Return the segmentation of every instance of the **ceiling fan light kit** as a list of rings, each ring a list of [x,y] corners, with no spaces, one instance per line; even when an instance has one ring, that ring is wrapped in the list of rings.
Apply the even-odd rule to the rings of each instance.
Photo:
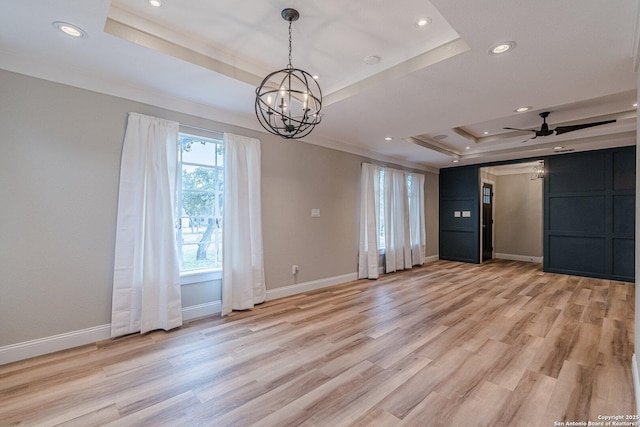
[[[287,139],[297,139],[307,136],[321,120],[322,93],[319,85],[312,75],[305,71],[293,67],[291,62],[292,50],[291,23],[299,19],[299,13],[296,9],[287,8],[281,11],[282,18],[289,23],[289,62],[286,68],[274,72],[266,76],[256,90],[255,107],[255,113],[262,127],[269,132]]]
[[[558,126],[553,129],[549,129],[549,125],[547,124],[546,120],[550,113],[549,111],[539,113],[539,115],[543,120],[540,130],[530,129],[524,129],[508,127],[502,129],[529,132],[534,132],[536,135],[522,142],[524,142],[541,137],[549,136],[553,134],[560,135],[566,133],[588,128],[607,124],[616,122],[616,120],[611,120],[566,126]]]

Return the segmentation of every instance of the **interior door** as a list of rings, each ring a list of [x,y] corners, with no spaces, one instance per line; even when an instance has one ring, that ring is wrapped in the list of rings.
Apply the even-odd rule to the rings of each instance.
[[[482,185],[482,260],[485,261],[493,258],[493,248],[492,244],[493,240],[493,188],[492,184],[484,183]]]

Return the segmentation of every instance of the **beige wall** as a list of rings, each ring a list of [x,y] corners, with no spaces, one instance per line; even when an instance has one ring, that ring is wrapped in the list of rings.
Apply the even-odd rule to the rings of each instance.
[[[531,180],[531,174],[500,175],[495,177],[496,184],[495,188],[494,223],[495,236],[494,257],[498,254],[513,255],[538,258],[543,256],[543,179]]]
[[[356,272],[354,251],[357,247],[358,217],[357,207],[360,159],[354,156],[316,146],[277,138],[269,141],[268,145],[263,143],[263,215],[265,271],[268,289]],[[310,211],[315,208],[320,209],[320,218],[312,218]],[[296,276],[291,275],[291,268],[294,263],[301,268]]]
[[[177,121],[184,124],[259,138],[262,142],[262,180],[265,266],[268,290],[294,284],[290,265],[299,264],[298,283],[355,273],[357,269],[358,200],[360,165],[366,158],[300,142],[283,140],[274,136],[142,104],[0,70],[0,201],[0,282],[2,290],[0,301],[0,347],[26,341],[103,325],[110,323],[113,257],[120,158],[127,114],[132,111]],[[438,175],[426,172],[427,255],[436,255],[438,248]],[[183,286],[183,307],[220,300],[219,283],[208,282]],[[310,218],[311,208],[321,209],[321,218]]]

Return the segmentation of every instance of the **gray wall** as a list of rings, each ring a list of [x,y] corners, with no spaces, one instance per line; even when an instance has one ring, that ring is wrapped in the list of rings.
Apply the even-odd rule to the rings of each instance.
[[[0,347],[110,323],[113,257],[120,159],[127,114],[132,111],[177,121],[184,124],[259,138],[262,142],[262,178],[265,268],[267,288],[274,289],[294,283],[290,265],[300,264],[299,283],[355,273],[357,269],[358,202],[360,163],[370,159],[296,141],[285,141],[274,136],[146,105],[0,70],[0,207],[0,282],[2,290],[0,301]],[[426,173],[427,256],[437,255],[438,175]],[[183,307],[219,300],[219,286],[213,283],[183,285]],[[321,209],[321,218],[310,218],[311,208]]]
[[[294,277],[298,283],[350,273],[355,271],[355,250],[357,246],[358,220],[357,204],[359,195],[360,159],[340,152],[302,143],[278,139],[263,148],[263,221],[265,268],[268,289],[294,284]],[[311,218],[311,208],[320,208],[320,218]],[[300,270],[296,277],[291,274],[292,264],[300,265]]]
[[[531,180],[531,173],[494,176],[496,184],[494,191],[495,195],[494,215],[495,239],[494,253],[503,254],[533,257],[543,257],[543,180],[539,179]]]

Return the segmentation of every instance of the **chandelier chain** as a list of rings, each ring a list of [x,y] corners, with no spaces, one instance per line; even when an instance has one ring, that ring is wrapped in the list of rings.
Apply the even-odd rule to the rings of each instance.
[[[292,23],[293,22],[289,21],[289,31],[288,29],[289,35],[289,43],[288,68],[292,68]]]

